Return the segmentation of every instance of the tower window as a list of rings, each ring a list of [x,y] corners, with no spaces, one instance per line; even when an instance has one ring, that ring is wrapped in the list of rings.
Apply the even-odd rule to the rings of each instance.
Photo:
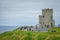
[[[47,25],[47,28],[49,28],[49,25]]]
[[[44,19],[44,14],[43,17]]]
[[[52,21],[52,17],[51,15],[51,19]]]

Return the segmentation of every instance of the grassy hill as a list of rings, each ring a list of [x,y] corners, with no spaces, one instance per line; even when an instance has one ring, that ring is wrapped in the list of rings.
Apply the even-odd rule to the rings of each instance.
[[[53,31],[51,30],[56,30],[56,32],[60,32],[60,27],[53,27],[51,28],[50,28],[49,32]]]
[[[60,28],[58,28],[54,27],[56,28],[52,28],[48,31],[50,32],[39,32],[27,31],[22,31],[18,29],[11,31],[2,33],[1,35],[0,33],[0,40],[60,40]],[[56,32],[52,32],[53,29],[57,31]]]

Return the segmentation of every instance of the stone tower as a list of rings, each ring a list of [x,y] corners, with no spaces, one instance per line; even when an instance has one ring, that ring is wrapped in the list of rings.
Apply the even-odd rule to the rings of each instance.
[[[46,8],[48,9],[42,9],[42,15],[39,16],[39,23],[42,28],[50,28],[55,26],[55,21],[53,19],[53,9],[52,9]]]

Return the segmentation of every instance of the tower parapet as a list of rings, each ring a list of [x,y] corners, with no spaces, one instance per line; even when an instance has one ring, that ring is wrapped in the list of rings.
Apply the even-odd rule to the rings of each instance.
[[[50,28],[55,26],[55,21],[53,21],[53,9],[46,8],[48,9],[42,9],[42,14],[39,18],[39,23],[43,29],[44,28]],[[40,22],[41,22],[42,23],[40,23]]]

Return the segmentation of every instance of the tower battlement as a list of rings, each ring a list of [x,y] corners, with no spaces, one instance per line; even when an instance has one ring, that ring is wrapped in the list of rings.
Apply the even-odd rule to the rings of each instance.
[[[51,9],[47,8],[48,9],[42,9],[42,12],[53,12],[53,11],[52,7]]]

